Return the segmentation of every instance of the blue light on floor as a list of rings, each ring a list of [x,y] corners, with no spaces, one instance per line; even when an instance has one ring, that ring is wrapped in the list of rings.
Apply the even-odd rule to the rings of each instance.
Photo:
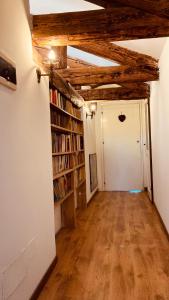
[[[141,193],[143,191],[138,189],[137,189],[133,189],[128,192],[130,193],[135,193],[133,194]]]

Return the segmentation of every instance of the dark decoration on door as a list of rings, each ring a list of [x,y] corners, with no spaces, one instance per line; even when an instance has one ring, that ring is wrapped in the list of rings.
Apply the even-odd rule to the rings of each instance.
[[[120,122],[124,122],[126,119],[126,115],[125,115],[121,113],[118,117],[118,118]]]

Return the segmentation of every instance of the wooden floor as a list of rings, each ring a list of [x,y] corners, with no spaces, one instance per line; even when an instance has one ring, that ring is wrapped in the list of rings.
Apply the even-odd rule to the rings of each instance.
[[[169,299],[169,243],[158,218],[154,208],[144,193],[135,195],[122,192],[102,192],[97,194],[88,207],[80,216],[79,214],[77,229],[71,231],[63,230],[57,240],[57,252],[59,260],[57,265],[42,293],[38,300],[146,300],[160,300]]]

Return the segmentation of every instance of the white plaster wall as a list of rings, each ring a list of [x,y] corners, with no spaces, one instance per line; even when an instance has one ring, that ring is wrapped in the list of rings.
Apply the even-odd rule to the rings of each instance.
[[[97,153],[96,152],[96,139],[95,120],[95,115],[91,120],[91,117],[87,117],[86,119],[86,114],[84,110],[84,132],[85,150],[85,159],[86,177],[86,189],[87,197],[87,201],[88,203],[96,191],[98,189],[96,188],[91,194],[90,187],[90,178],[89,159],[89,154]]]
[[[152,144],[153,166],[154,190],[154,197],[155,203],[164,222],[166,227],[169,232],[169,86],[168,82],[169,74],[169,39],[168,37],[159,61],[160,73],[160,78],[159,82],[153,82],[151,85],[151,116],[152,138]]]
[[[28,9],[26,0],[1,0],[0,5],[0,50],[3,50],[10,58],[16,62],[17,70],[17,78],[18,82],[17,91],[12,91],[0,85],[0,137],[1,141],[0,150],[0,257],[0,299],[21,300],[28,300],[32,293],[54,258],[56,251],[55,247],[54,224],[54,213],[52,183],[51,143],[50,126],[48,81],[44,78],[39,86],[37,82],[34,63],[32,57],[32,49],[31,36],[28,24],[27,14]]]

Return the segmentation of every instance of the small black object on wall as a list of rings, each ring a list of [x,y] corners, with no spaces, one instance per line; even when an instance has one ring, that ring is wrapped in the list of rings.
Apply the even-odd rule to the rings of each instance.
[[[0,53],[0,82],[1,84],[6,86],[14,90],[16,90],[17,81],[16,74],[16,67],[14,62],[13,62],[1,52]]]

